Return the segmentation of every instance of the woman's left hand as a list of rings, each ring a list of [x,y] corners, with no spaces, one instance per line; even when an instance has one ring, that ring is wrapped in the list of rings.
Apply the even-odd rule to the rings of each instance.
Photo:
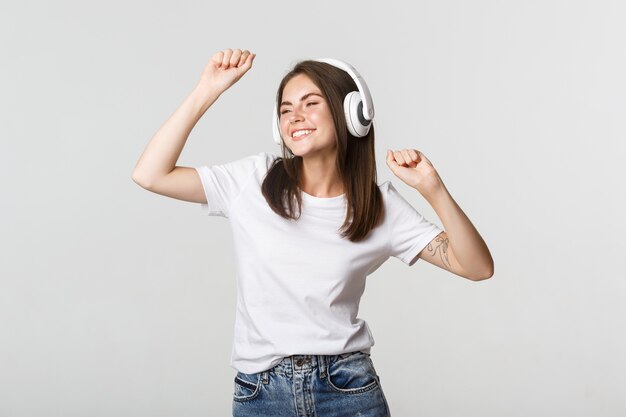
[[[444,186],[443,183],[437,172],[430,161],[424,154],[414,149],[403,149],[398,151],[394,151],[388,150],[386,162],[393,173],[408,185],[414,188],[425,197],[428,197]]]

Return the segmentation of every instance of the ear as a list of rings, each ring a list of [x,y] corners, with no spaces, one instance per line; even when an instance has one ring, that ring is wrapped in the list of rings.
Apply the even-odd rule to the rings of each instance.
[[[277,107],[275,102],[274,105],[272,119],[273,138],[275,143],[278,145],[280,145],[282,141],[281,138],[280,128],[279,124],[279,120],[277,114]]]

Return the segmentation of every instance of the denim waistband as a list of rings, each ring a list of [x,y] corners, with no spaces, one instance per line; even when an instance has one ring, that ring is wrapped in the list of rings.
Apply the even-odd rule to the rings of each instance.
[[[320,378],[325,378],[328,366],[340,359],[344,359],[353,355],[360,354],[370,356],[370,354],[362,351],[356,351],[334,355],[312,355],[300,354],[284,357],[280,362],[270,369],[261,372],[263,382],[267,381],[270,373],[292,377],[294,373],[301,373],[316,370],[320,373]]]

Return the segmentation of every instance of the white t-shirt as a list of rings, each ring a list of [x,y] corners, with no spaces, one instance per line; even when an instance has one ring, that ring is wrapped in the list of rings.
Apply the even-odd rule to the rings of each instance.
[[[345,195],[322,199],[302,192],[303,205],[301,217],[297,220],[285,219],[272,211],[262,194],[261,187],[264,177],[277,155],[262,152],[235,161],[219,165],[195,167],[202,181],[208,204],[200,204],[204,214],[229,218],[232,229],[236,263],[237,292],[234,337],[231,358],[231,368],[244,373],[255,373],[270,369],[285,357],[296,354],[333,355],[360,350],[369,353],[375,341],[366,322],[357,317],[360,300],[365,288],[366,278],[392,255],[410,266],[417,261],[416,255],[443,230],[426,219],[398,193],[389,180],[379,185],[386,213],[382,224],[372,230],[366,239],[360,242],[351,242],[337,231],[345,220],[346,206]]]

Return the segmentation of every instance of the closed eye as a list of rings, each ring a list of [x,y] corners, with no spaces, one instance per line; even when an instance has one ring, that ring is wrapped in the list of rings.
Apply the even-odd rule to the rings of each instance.
[[[306,106],[308,107],[310,105],[318,104],[318,102],[308,102]],[[281,115],[284,114],[290,110],[282,110],[284,111],[281,111],[280,115],[281,113]]]

